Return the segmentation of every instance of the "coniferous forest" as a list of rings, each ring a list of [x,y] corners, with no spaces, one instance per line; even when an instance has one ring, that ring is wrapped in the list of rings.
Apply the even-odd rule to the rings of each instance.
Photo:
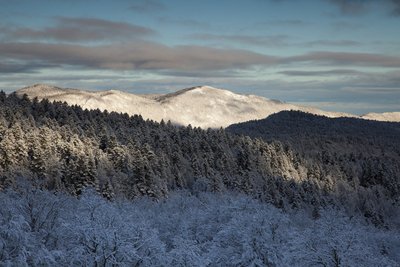
[[[285,247],[295,250],[299,246],[307,246],[308,256],[298,263],[304,266],[346,266],[353,265],[348,257],[364,257],[364,265],[376,266],[376,259],[385,259],[385,266],[395,266],[399,256],[395,249],[400,243],[398,236],[387,233],[399,231],[400,169],[400,124],[357,120],[348,118],[331,119],[294,111],[278,113],[266,119],[232,126],[227,129],[203,129],[145,120],[140,116],[88,110],[58,102],[39,101],[0,92],[0,184],[1,196],[7,208],[1,208],[0,264],[37,265],[121,265],[242,266],[290,266],[297,255],[279,251]],[[334,232],[351,224],[354,228],[354,238],[345,244],[340,240],[320,248],[301,231],[311,230],[299,222],[306,219],[314,222],[315,231],[322,235],[330,220],[339,220],[331,225]],[[186,220],[174,215],[176,225],[185,233],[170,229],[152,217],[164,208],[187,216]],[[299,234],[304,243],[289,244],[278,223],[274,227],[272,218],[284,220],[289,235]],[[86,226],[97,233],[85,235],[85,229],[75,229],[78,215],[88,222]],[[370,240],[360,239],[366,229],[375,229],[378,233]],[[251,223],[251,233],[235,236],[234,232]],[[77,258],[63,254],[71,247],[76,247],[81,256]],[[119,236],[116,229],[131,227],[137,232]],[[213,249],[225,251],[226,259],[207,254]],[[41,248],[39,252],[25,244],[29,238]],[[264,231],[271,233],[263,240],[250,240]],[[360,244],[364,244],[373,258],[365,258]],[[233,251],[225,244],[228,240],[239,243]],[[67,239],[68,233],[76,230],[77,240]],[[232,208],[233,202],[240,202],[245,206],[241,209]],[[201,206],[203,202],[214,206],[209,210]],[[107,212],[116,215],[117,219],[105,216]],[[37,193],[22,194],[26,189]],[[258,218],[256,222],[249,221],[252,216]],[[205,222],[196,224],[193,218]],[[141,214],[139,208],[149,209]],[[185,205],[194,205],[192,211]],[[229,224],[228,231],[222,228]]]

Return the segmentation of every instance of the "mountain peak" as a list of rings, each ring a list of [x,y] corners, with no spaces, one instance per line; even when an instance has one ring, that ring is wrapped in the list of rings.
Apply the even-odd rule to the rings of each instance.
[[[184,89],[178,91],[174,93],[167,95],[173,96],[184,95],[182,94],[199,95],[210,96],[219,98],[220,97],[224,98],[228,96],[229,97],[233,97],[235,98],[240,97],[244,97],[244,95],[238,94],[228,90],[214,87],[205,85],[201,85],[203,86],[197,86]]]
[[[193,87],[187,88],[179,90],[175,92],[162,95],[157,98],[158,101],[160,102],[164,102],[169,100],[169,99],[177,97],[182,95],[189,94],[198,93],[205,94],[208,89],[208,91],[217,90],[221,90],[208,86],[195,86]]]
[[[60,88],[52,85],[44,84],[33,84],[35,85],[25,87],[16,91],[17,94],[22,95],[27,94],[29,97],[33,98],[35,97],[42,98],[57,94],[61,94],[60,93],[65,91],[67,89]]]
[[[36,84],[29,86],[23,88],[16,91],[35,91],[42,90],[57,89],[62,90],[61,88],[51,85],[47,84],[43,84],[40,83]]]
[[[200,86],[196,86],[188,88],[183,89],[178,91],[172,94],[181,94],[191,92],[203,92],[207,91],[222,90],[210,86],[204,85]]]

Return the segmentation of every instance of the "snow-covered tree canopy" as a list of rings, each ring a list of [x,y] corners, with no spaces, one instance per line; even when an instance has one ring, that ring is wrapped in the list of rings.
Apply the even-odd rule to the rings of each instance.
[[[400,239],[397,231],[379,229],[364,223],[360,217],[349,218],[341,211],[330,209],[322,209],[319,219],[314,220],[301,211],[288,210],[286,213],[268,204],[257,201],[242,194],[215,193],[199,193],[196,197],[185,191],[171,193],[168,199],[158,202],[145,198],[138,199],[133,202],[119,199],[110,202],[89,191],[83,193],[79,199],[68,195],[30,188],[17,186],[16,190],[5,190],[0,195],[0,266],[221,266],[397,266],[400,259],[399,249]]]

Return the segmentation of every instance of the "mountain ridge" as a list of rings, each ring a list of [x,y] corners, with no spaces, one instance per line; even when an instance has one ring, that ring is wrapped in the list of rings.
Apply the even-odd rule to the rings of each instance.
[[[362,115],[361,117],[365,119],[380,121],[392,121],[400,122],[400,112],[390,112],[376,113],[372,112]]]
[[[237,94],[228,90],[206,86],[196,86],[165,94],[134,94],[113,89],[104,91],[93,91],[60,87],[43,84],[36,84],[15,91],[20,96],[25,94],[32,99],[36,97],[40,100],[45,98],[51,101],[64,101],[71,105],[78,105],[83,108],[113,111],[130,115],[139,114],[144,118],[156,121],[170,121],[175,124],[182,125],[191,125],[195,127],[208,128],[219,128],[246,121],[265,118],[272,114],[286,110],[297,110],[331,118],[340,117],[354,117],[366,119],[392,121],[400,121],[400,115],[394,114],[376,115],[366,114],[365,117],[341,112],[330,112],[311,107],[296,105],[255,95],[247,95]]]

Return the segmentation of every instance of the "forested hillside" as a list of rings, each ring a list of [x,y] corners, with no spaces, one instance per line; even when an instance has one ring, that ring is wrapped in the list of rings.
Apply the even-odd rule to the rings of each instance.
[[[279,141],[293,149],[294,153],[304,160],[304,164],[310,172],[307,177],[318,177],[331,176],[345,188],[356,193],[367,188],[374,191],[376,195],[386,194],[392,198],[396,205],[398,205],[400,194],[400,123],[370,121],[352,118],[330,118],[297,111],[285,111],[273,115],[265,119],[232,125],[227,128],[226,132],[249,136],[253,138],[260,138],[266,142]],[[347,201],[348,205],[352,205],[353,201]],[[366,212],[367,217],[372,215]]]
[[[312,150],[305,152],[298,147],[307,143],[293,144],[277,136],[269,138],[268,142],[230,134],[223,130],[205,130],[190,127],[176,127],[167,122],[144,121],[141,116],[84,110],[77,106],[69,106],[64,103],[51,103],[45,100],[39,101],[0,93],[0,184],[2,188],[12,186],[21,176],[44,188],[79,195],[84,187],[91,186],[108,199],[118,195],[131,199],[145,195],[160,199],[174,190],[183,188],[195,192],[205,191],[220,192],[230,190],[243,192],[261,200],[269,202],[283,209],[298,208],[309,209],[317,219],[321,207],[332,205],[346,208],[350,214],[360,213],[377,225],[388,226],[394,222],[398,209],[399,181],[399,147],[395,137],[398,132],[397,124],[390,124],[393,129],[387,135],[378,135],[386,140],[363,148],[358,148],[359,152],[341,160],[347,163],[339,165],[334,162],[338,159],[320,148],[327,143],[335,144],[335,135],[322,141],[318,139]],[[371,142],[370,138],[359,135],[360,142]],[[312,154],[321,155],[322,162],[313,159]],[[386,164],[376,173],[375,164]],[[371,159],[364,152],[376,155]],[[353,140],[343,140],[351,145]],[[390,142],[391,149],[385,147]],[[342,170],[341,165],[349,167]],[[355,143],[355,147],[363,143]]]

